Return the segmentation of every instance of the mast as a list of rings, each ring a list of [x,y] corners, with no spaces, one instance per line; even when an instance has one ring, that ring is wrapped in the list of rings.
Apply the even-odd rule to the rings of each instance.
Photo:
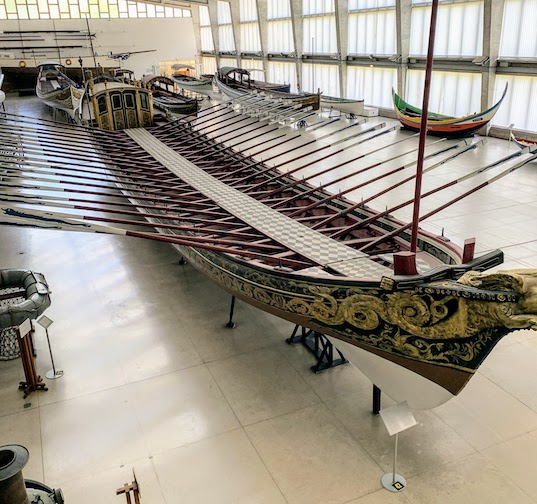
[[[438,0],[433,0],[432,5],[430,26],[428,50],[426,65],[422,112],[418,152],[418,159],[416,173],[416,178],[412,224],[411,243],[410,251],[416,253],[419,224],[420,203],[422,182],[424,155],[425,143],[427,131],[427,121],[431,78],[434,52],[434,46],[438,5]]]
[[[94,65],[95,70],[97,71],[97,65],[95,53],[94,49],[91,35],[90,31],[88,15],[86,13],[86,21],[88,36],[90,44],[91,52],[93,57]]]

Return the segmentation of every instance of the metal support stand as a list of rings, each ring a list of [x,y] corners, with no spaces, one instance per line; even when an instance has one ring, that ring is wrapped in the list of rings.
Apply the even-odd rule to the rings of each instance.
[[[349,362],[337,348],[335,349],[340,358],[334,359],[334,347],[330,341],[322,334],[312,330],[296,325],[290,338],[286,339],[287,344],[295,344],[300,343],[308,349],[317,359],[317,363],[310,368],[316,373],[344,364]],[[301,335],[298,334],[299,327],[301,330]]]
[[[380,411],[380,415],[390,436],[395,435],[395,440],[393,466],[393,472],[382,475],[381,482],[384,488],[392,492],[400,492],[406,488],[406,482],[405,478],[397,473],[396,469],[398,450],[398,434],[407,429],[416,425],[417,421],[408,407],[406,401],[389,407]]]
[[[381,406],[381,389],[377,387],[377,386],[373,384],[372,406],[372,413],[377,416],[380,412]]]
[[[331,106],[330,109],[329,113],[328,118],[337,117],[341,117],[341,110],[340,112],[339,110],[337,115],[333,115],[334,110],[335,111],[334,107]]]
[[[125,483],[123,487],[116,489],[116,495],[125,494],[127,504],[140,504],[141,496],[140,486],[137,481],[136,476],[133,469],[134,482],[130,483]],[[131,492],[133,493],[134,503],[131,497]]]
[[[226,328],[232,328],[236,327],[235,322],[234,324],[233,319],[235,304],[235,296],[232,296],[230,309],[229,320],[225,325]]]
[[[24,391],[23,398],[27,398],[33,391],[46,391],[48,390],[41,377],[36,373],[34,350],[30,333],[32,332],[32,328],[29,318],[16,328],[26,382],[22,380],[19,384],[19,389]]]
[[[394,460],[393,458],[393,472],[384,474],[381,480],[382,485],[388,490],[394,492],[398,492],[402,490],[406,487],[406,479],[402,476],[396,473],[397,454],[398,446],[398,432],[395,435]]]
[[[45,375],[47,379],[55,379],[60,378],[64,375],[64,371],[60,369],[56,369],[53,357],[50,340],[48,332],[48,328],[54,322],[46,316],[42,316],[41,318],[37,320],[37,323],[41,325],[45,329],[46,335],[50,356],[52,366],[52,370],[47,371]]]

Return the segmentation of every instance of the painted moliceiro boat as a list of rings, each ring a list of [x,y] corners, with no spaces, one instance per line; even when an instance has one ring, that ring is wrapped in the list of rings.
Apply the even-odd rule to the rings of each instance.
[[[364,105],[364,100],[357,100],[346,98],[330,97],[332,96],[321,95],[321,105],[324,107],[330,108],[349,114],[360,115],[363,113]]]
[[[458,138],[471,136],[475,132],[487,124],[495,115],[507,93],[508,86],[506,85],[503,94],[497,103],[486,111],[458,118],[430,112],[428,113],[427,130],[428,134],[451,138]],[[412,131],[419,131],[421,126],[422,110],[407,103],[392,90],[392,94],[395,110],[397,117],[404,127]]]
[[[36,94],[43,102],[52,107],[65,111],[72,117],[74,117],[75,111],[80,105],[84,90],[77,84],[63,73],[61,64],[57,62],[42,62],[37,65],[39,70],[36,87]]]

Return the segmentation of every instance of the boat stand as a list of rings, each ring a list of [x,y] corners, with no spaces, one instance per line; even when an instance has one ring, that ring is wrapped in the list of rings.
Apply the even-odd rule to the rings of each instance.
[[[26,381],[21,381],[18,388],[24,392],[23,398],[25,399],[34,391],[47,391],[48,389],[40,376],[37,375],[35,364],[35,356],[32,338],[33,329],[30,320],[26,319],[16,330],[21,356]]]
[[[236,327],[236,325],[233,321],[234,310],[235,306],[235,296],[232,296],[231,303],[230,307],[229,320],[225,325],[225,327],[230,329]]]
[[[308,349],[317,359],[317,363],[311,367],[312,371],[317,373],[349,362],[336,347],[335,350],[339,356],[339,358],[334,359],[334,345],[329,341],[325,335],[309,329],[296,325],[290,338],[286,339],[287,344],[295,344],[300,343]],[[299,335],[299,329],[302,329]]]
[[[131,483],[125,483],[123,487],[118,488],[116,491],[116,495],[125,494],[127,504],[140,504],[141,496],[140,488],[135,475],[134,476],[134,481]],[[131,491],[133,494],[134,502],[131,498]]]
[[[373,384],[372,403],[372,413],[377,416],[380,412],[381,406],[381,389],[377,387],[377,386]]]

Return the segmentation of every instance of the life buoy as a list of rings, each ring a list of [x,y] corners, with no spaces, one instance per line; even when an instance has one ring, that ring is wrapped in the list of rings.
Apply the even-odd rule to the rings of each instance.
[[[34,319],[41,315],[51,304],[49,287],[44,276],[40,273],[36,273],[28,270],[16,269],[2,269],[0,272],[0,289],[5,289],[20,288],[21,292],[20,296],[23,300],[17,303],[5,303],[5,305],[0,305],[0,329],[6,328],[19,325],[28,318]]]

